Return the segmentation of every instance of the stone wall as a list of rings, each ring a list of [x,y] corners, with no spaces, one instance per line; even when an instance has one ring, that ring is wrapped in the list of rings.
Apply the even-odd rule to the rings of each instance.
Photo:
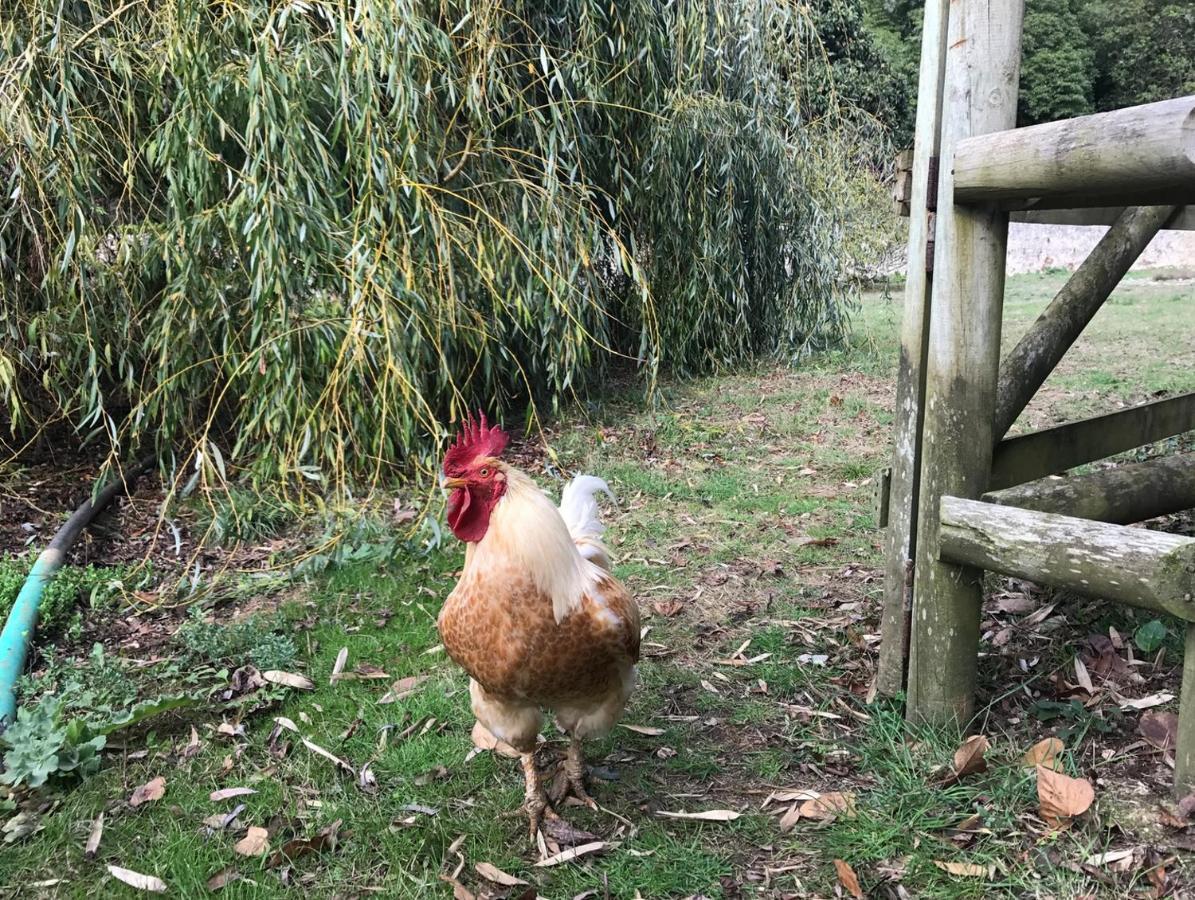
[[[1106,226],[1070,226],[1017,223],[1010,223],[1007,270],[1011,274],[1039,271],[1051,268],[1074,269],[1081,263],[1107,230]],[[1135,264],[1134,269],[1186,266],[1195,266],[1195,231],[1163,231],[1156,236]]]

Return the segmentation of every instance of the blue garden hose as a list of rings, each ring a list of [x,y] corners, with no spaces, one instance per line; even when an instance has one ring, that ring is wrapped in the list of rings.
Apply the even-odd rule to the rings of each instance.
[[[124,472],[76,510],[37,558],[14,603],[0,637],[0,730],[14,720],[16,711],[15,684],[24,670],[28,647],[35,630],[41,601],[46,587],[65,560],[68,550],[84,529],[121,491],[153,463],[152,457],[142,460]]]

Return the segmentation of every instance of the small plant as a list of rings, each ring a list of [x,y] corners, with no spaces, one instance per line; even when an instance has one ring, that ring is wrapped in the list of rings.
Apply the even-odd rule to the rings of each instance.
[[[281,631],[285,624],[277,617],[253,616],[240,621],[220,624],[204,621],[198,608],[193,608],[189,619],[180,628],[176,636],[180,644],[194,657],[216,663],[226,663],[236,666],[251,663],[260,669],[285,669],[292,663],[297,653],[297,649],[292,639]]]
[[[1168,631],[1164,623],[1159,620],[1155,619],[1138,626],[1134,634],[1134,643],[1142,652],[1152,654],[1162,647],[1168,635]]]
[[[100,721],[91,721],[81,716],[67,719],[67,704],[62,696],[48,696],[35,705],[19,708],[16,720],[0,737],[0,746],[5,747],[4,770],[0,775],[0,782],[16,787],[39,788],[55,777],[74,776],[85,777],[99,770],[100,754],[110,734],[167,711],[200,703],[198,698],[186,694],[159,698],[134,705],[118,713],[109,710],[107,717]]]
[[[70,626],[76,606],[85,599],[92,608],[107,606],[127,589],[144,586],[153,576],[148,566],[138,570],[127,566],[89,567],[66,566],[59,570],[46,587],[39,610],[39,627],[44,631]],[[0,558],[0,618],[7,615],[27,578],[32,564],[31,560],[24,558]]]
[[[1077,700],[1061,701],[1041,699],[1032,704],[1029,709],[1030,714],[1040,721],[1046,722],[1058,720],[1067,723],[1057,730],[1056,736],[1068,746],[1076,746],[1092,731],[1105,734],[1115,732],[1123,719],[1118,710],[1112,710],[1102,713],[1090,710]]]
[[[225,492],[213,494],[200,509],[199,528],[207,534],[207,541],[216,545],[227,545],[243,542],[259,541],[280,533],[296,519],[294,506],[276,498],[229,486]]]
[[[19,709],[15,721],[0,737],[0,741],[9,748],[4,756],[4,772],[0,774],[0,781],[12,786],[41,787],[53,775],[65,776],[75,774],[84,777],[98,770],[100,763],[99,753],[106,743],[105,735],[92,735],[81,718],[64,725],[61,699],[50,697],[33,706]]]
[[[59,699],[64,714],[77,713],[89,716],[115,715],[113,711],[127,709],[136,702],[139,692],[137,683],[131,678],[119,659],[106,655],[101,644],[95,643],[86,660],[48,653],[45,670],[18,683],[18,695],[26,700],[37,697],[53,695]]]

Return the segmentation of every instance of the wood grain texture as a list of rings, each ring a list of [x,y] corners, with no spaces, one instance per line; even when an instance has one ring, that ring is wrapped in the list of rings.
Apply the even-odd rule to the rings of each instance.
[[[988,488],[998,490],[1028,482],[1133,449],[1142,445],[1195,430],[1195,391],[1005,439],[995,449]]]
[[[1195,622],[1195,539],[1173,534],[993,504],[945,495],[941,500],[941,525],[938,535],[938,552],[944,560],[1001,573],[1092,597],[1110,599]]]
[[[1124,205],[1179,204],[1195,202],[1195,95],[1128,108],[960,140],[953,158],[955,203],[1002,202],[1006,207],[1031,204],[1034,208]]]
[[[991,460],[992,422],[998,365],[1008,216],[992,204],[963,207],[951,203],[955,194],[952,168],[949,164],[962,141],[1013,127],[1015,122],[1021,48],[1023,0],[956,0],[950,10],[935,252],[933,300],[930,320],[922,462],[914,572],[907,715],[914,721],[966,723],[972,711],[978,646],[981,573],[939,560],[936,549],[940,497],[945,494],[978,498],[986,489]]]
[[[983,499],[988,502],[1118,524],[1130,524],[1195,508],[1195,452],[1157,458],[1139,463],[1122,465],[1070,477],[1052,477],[984,495]]]
[[[1185,634],[1183,674],[1181,686],[1179,718],[1175,759],[1174,796],[1180,799],[1195,791],[1195,624],[1188,623]]]
[[[916,516],[928,327],[932,277],[925,264],[933,224],[929,209],[937,198],[928,198],[931,159],[939,154],[943,82],[946,51],[948,0],[930,0],[926,5],[923,25],[915,145],[912,161],[908,258],[895,407],[897,411],[887,508],[886,557],[880,655],[876,689],[888,697],[904,689],[910,615],[912,558],[916,537]]]

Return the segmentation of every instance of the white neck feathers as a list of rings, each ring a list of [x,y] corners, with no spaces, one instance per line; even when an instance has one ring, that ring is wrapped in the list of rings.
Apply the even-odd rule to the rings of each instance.
[[[510,467],[502,467],[507,480],[507,489],[492,511],[487,531],[481,541],[470,547],[466,557],[465,574],[481,575],[488,569],[498,570],[512,566],[528,575],[541,593],[552,598],[554,616],[557,624],[581,604],[584,596],[604,574],[601,569],[581,555],[560,512],[543,491],[526,475]]]

